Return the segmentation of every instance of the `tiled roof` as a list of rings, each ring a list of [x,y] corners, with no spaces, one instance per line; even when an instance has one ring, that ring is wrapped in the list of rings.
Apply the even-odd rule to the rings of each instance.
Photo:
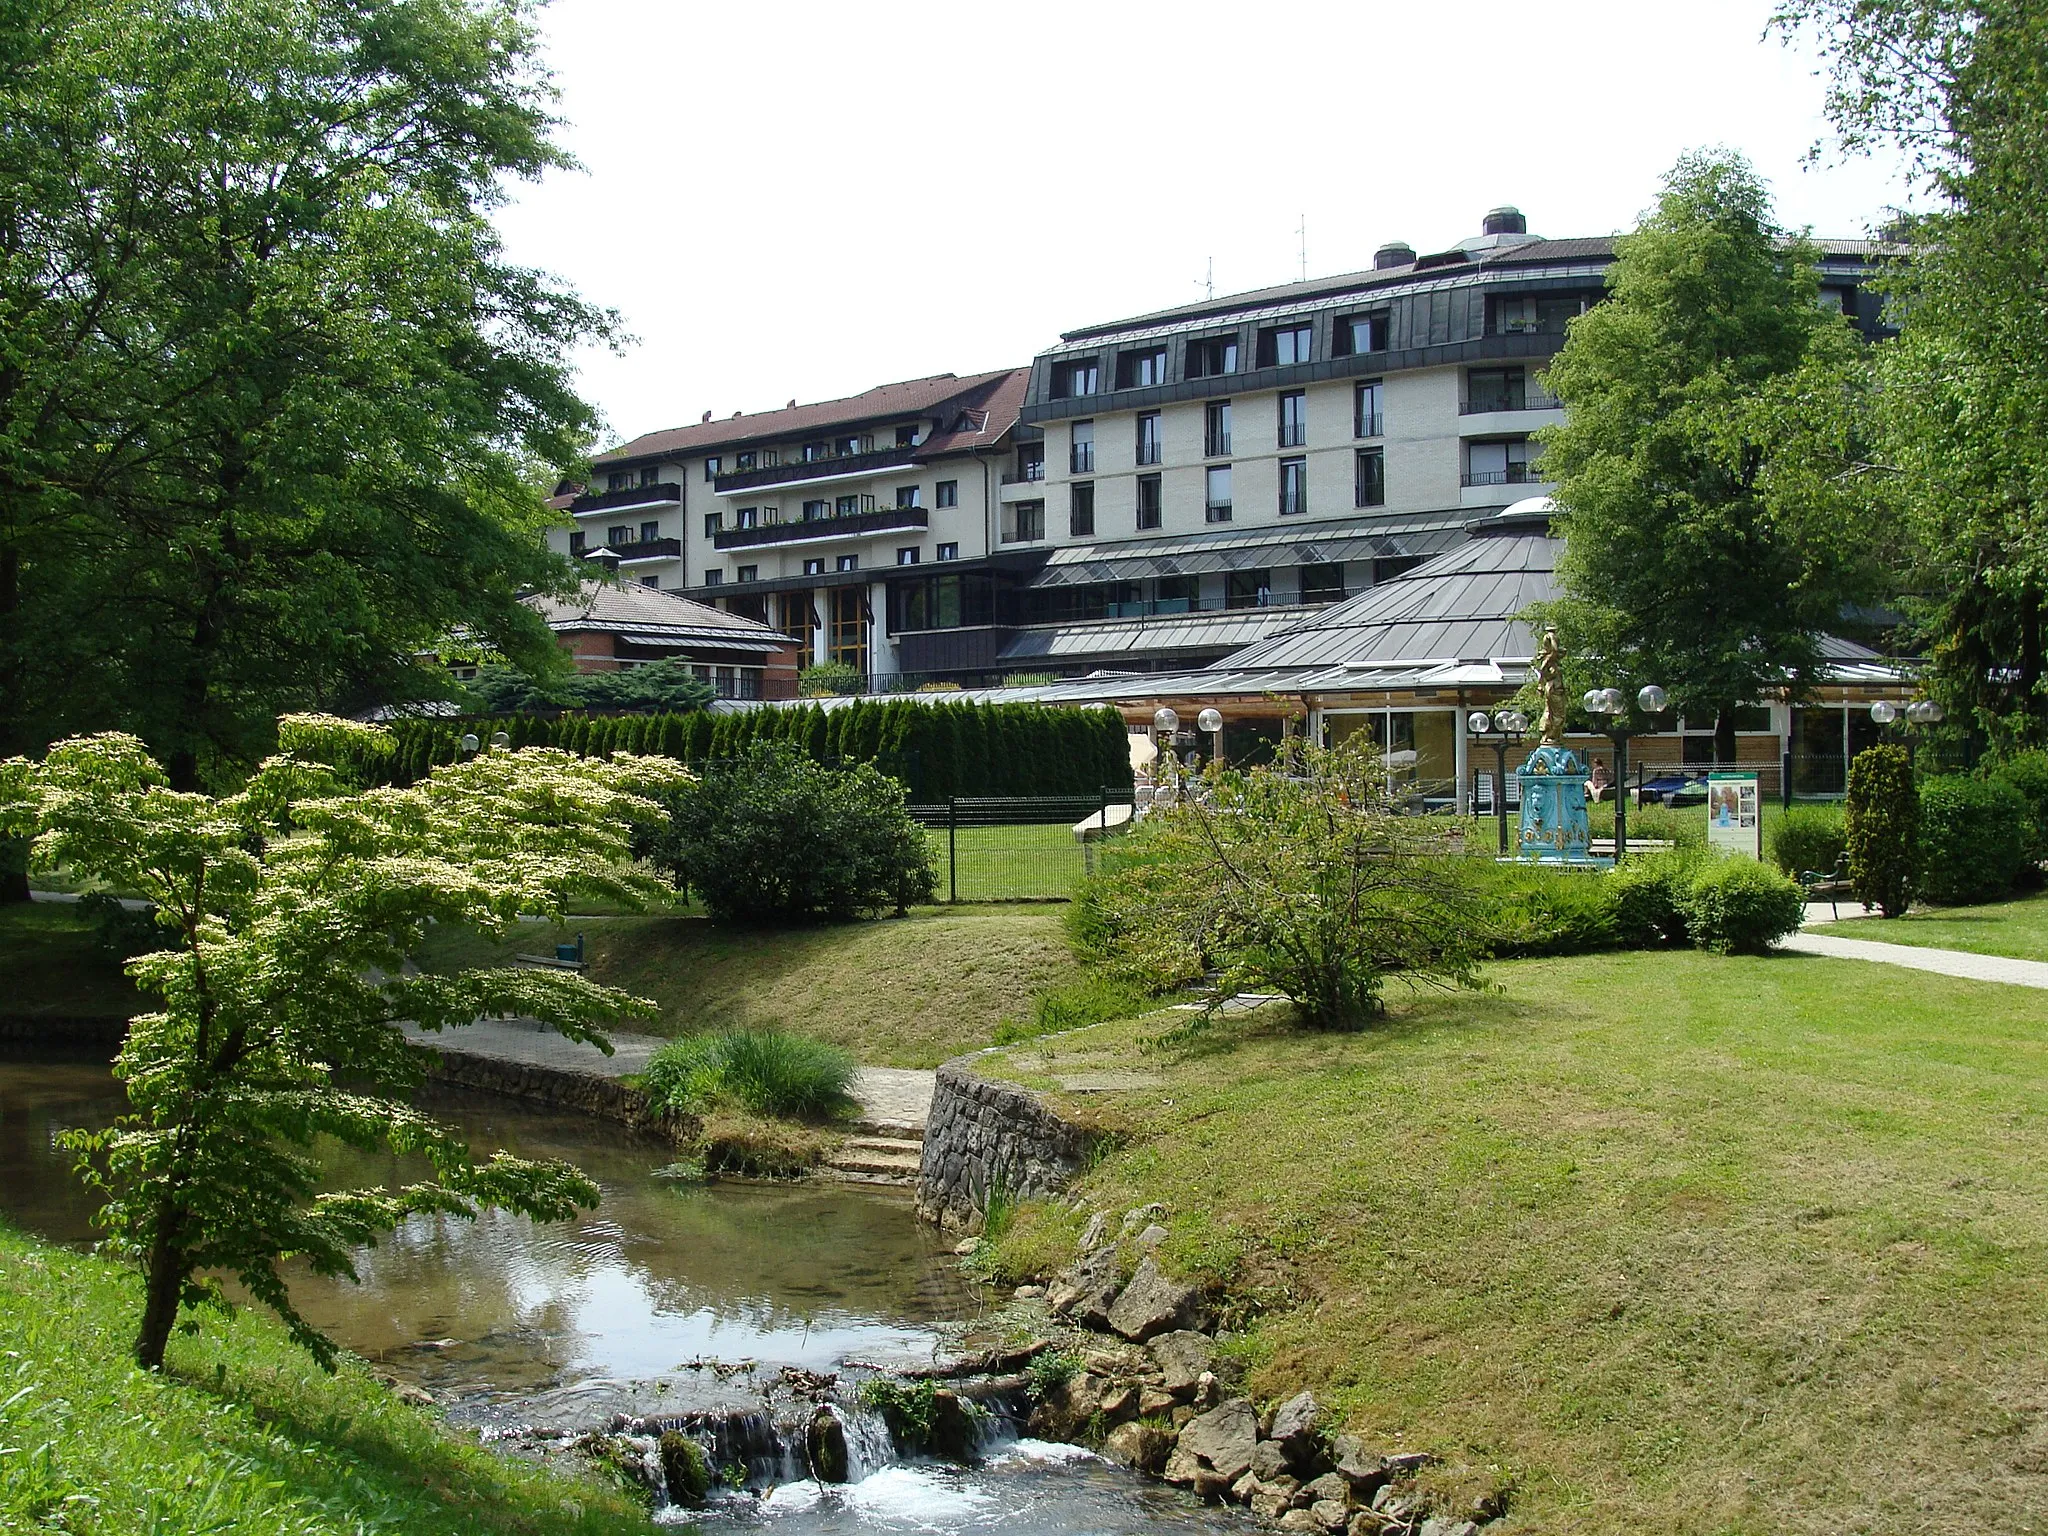
[[[978,393],[1001,392],[1001,386],[1017,370],[1002,370],[964,377],[950,373],[878,386],[855,396],[722,419],[645,434],[594,458],[599,464],[653,457],[700,453],[732,445],[798,436],[889,416],[934,412],[940,407]]]
[[[1030,380],[1030,368],[1019,368],[992,377],[954,407],[960,415],[946,422],[917,448],[917,458],[926,460],[948,454],[975,451],[993,446],[1015,425]]]
[[[575,598],[565,599],[536,595],[525,600],[556,632],[603,631],[657,634],[786,638],[781,632],[750,618],[720,610],[670,592],[636,584],[617,584],[587,580]]]

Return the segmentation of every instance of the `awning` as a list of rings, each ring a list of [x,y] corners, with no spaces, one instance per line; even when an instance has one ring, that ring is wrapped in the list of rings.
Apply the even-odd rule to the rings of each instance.
[[[777,642],[767,639],[745,639],[696,637],[684,634],[666,634],[647,632],[621,632],[616,638],[632,646],[675,648],[697,651],[732,652],[760,655],[774,652],[782,648]]]
[[[1464,541],[1460,526],[1424,526],[1361,530],[1354,527],[1320,532],[1308,526],[1282,535],[1269,527],[1255,534],[1130,541],[1124,545],[1071,546],[1056,550],[1031,585],[1042,588],[1313,564],[1433,555]]]

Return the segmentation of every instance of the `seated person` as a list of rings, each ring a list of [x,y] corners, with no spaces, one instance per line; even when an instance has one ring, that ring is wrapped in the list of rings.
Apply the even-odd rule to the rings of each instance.
[[[1590,800],[1597,802],[1605,800],[1611,787],[1605,760],[1597,759],[1593,762],[1589,778],[1587,793]]]

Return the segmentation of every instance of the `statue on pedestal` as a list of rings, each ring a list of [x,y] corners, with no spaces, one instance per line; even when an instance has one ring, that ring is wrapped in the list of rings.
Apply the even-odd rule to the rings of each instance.
[[[1545,628],[1533,660],[1542,699],[1539,745],[1517,772],[1521,793],[1520,829],[1515,856],[1523,861],[1580,865],[1605,864],[1591,858],[1586,789],[1588,771],[1585,759],[1564,744],[1569,703],[1564,676],[1566,655],[1554,628]]]

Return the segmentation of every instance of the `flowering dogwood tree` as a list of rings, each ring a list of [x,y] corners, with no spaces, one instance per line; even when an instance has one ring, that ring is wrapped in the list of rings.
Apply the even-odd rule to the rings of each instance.
[[[331,1369],[335,1347],[294,1309],[280,1265],[298,1259],[320,1274],[354,1276],[350,1252],[421,1211],[471,1217],[487,1206],[558,1220],[597,1202],[596,1185],[569,1164],[499,1155],[476,1162],[460,1140],[408,1102],[431,1058],[393,1026],[406,1020],[435,1031],[501,1012],[527,1015],[609,1052],[600,1026],[652,1006],[566,971],[476,968],[452,975],[419,974],[407,962],[432,923],[453,923],[501,937],[521,915],[563,915],[573,897],[595,895],[634,904],[659,897],[665,883],[630,860],[633,826],[663,817],[652,797],[688,778],[665,759],[584,759],[553,750],[489,751],[404,789],[356,789],[357,771],[390,748],[382,729],[321,716],[289,716],[280,723],[280,750],[229,796],[176,791],[137,738],[113,733],[59,742],[42,761],[4,764],[8,831],[35,837],[34,858],[149,898],[164,946],[130,962],[129,973],[161,1006],[132,1020],[116,1065],[134,1112],[107,1130],[74,1136],[86,1177],[108,1197],[99,1217],[111,1250],[138,1263],[146,1284],[136,1358],[157,1369],[182,1308],[222,1300],[222,1275],[277,1312],[296,1339]],[[321,1136],[420,1157],[432,1177],[407,1187],[322,1191],[312,1145]]]

